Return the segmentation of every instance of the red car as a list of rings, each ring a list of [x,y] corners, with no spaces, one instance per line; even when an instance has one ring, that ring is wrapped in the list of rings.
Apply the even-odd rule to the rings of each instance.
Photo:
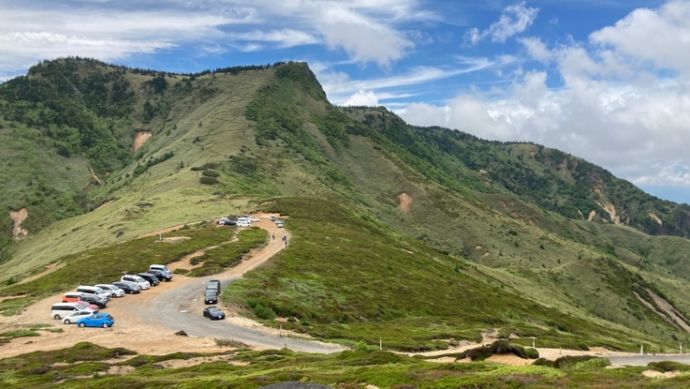
[[[65,293],[62,300],[63,303],[74,303],[82,301],[81,297],[81,293],[77,292],[68,292],[70,293]]]

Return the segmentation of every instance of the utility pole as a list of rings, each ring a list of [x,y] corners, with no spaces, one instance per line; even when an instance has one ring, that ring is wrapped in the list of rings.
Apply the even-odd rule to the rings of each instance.
[[[680,354],[683,354],[683,347],[681,343],[679,343],[679,346]]]
[[[642,344],[640,350],[640,355],[643,355],[644,353],[644,347]]]
[[[159,233],[159,241],[162,241],[162,233]]]
[[[380,338],[379,341],[379,348],[381,352],[382,350],[382,338]]]
[[[536,337],[533,337],[532,340],[533,341],[532,344],[532,348],[536,348]]]

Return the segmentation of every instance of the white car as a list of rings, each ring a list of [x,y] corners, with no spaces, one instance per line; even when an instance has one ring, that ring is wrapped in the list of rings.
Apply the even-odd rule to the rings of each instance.
[[[126,282],[131,282],[135,284],[141,288],[142,290],[146,290],[150,288],[150,283],[146,280],[139,276],[135,275],[125,275],[121,277],[121,281]]]
[[[76,291],[78,292],[100,296],[106,300],[110,300],[113,294],[111,291],[102,289],[94,286],[86,286],[82,285],[78,287],[77,287]]]
[[[77,303],[58,303],[51,306],[51,315],[54,319],[59,320],[72,315],[77,312],[84,311],[88,311],[93,312],[95,311],[88,308],[85,308],[81,305]]]
[[[280,228],[284,228],[284,222],[280,220],[275,221],[276,227]]]
[[[80,310],[72,313],[68,316],[64,317],[63,322],[65,324],[75,324],[77,320],[78,320],[83,317],[92,315],[97,312],[95,312],[90,310]]]
[[[152,264],[151,266],[150,264],[149,270],[155,270],[159,271],[163,273],[170,279],[172,279],[173,275],[172,271],[165,265],[156,264]]]
[[[118,287],[114,285],[110,284],[96,284],[95,286],[99,288],[104,290],[109,291],[112,293],[113,297],[122,297],[125,295],[125,291]]]

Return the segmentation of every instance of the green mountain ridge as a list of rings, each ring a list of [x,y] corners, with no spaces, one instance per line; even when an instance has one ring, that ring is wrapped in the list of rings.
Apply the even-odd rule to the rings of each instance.
[[[690,207],[654,198],[601,168],[565,153],[533,144],[489,142],[458,131],[410,126],[384,108],[342,108],[331,105],[311,70],[303,63],[221,69],[189,75],[126,69],[84,59],[47,61],[31,69],[28,75],[0,84],[0,129],[4,176],[0,203],[6,211],[28,208],[28,238],[11,243],[11,220],[5,218],[0,296],[25,295],[16,301],[0,302],[0,311],[63,289],[58,277],[39,293],[32,283],[11,285],[53,263],[76,267],[75,255],[88,249],[114,247],[160,227],[266,208],[294,214],[295,245],[268,265],[232,285],[225,297],[248,314],[272,326],[275,316],[294,318],[286,327],[326,338],[375,343],[380,336],[402,349],[440,348],[448,338],[475,339],[481,331],[499,327],[503,333],[542,337],[547,344],[575,347],[599,345],[630,350],[640,343],[670,346],[690,337],[660,309],[653,296],[660,296],[685,317],[690,317],[687,255]],[[138,149],[133,151],[133,138],[143,131],[152,137]],[[17,152],[24,147],[36,157],[19,165]]]

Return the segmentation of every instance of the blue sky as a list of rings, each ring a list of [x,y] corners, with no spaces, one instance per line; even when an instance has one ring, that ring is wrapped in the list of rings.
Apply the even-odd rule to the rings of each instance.
[[[94,57],[114,63],[172,71],[186,72],[242,64],[257,64],[288,60],[308,61],[333,103],[344,105],[384,105],[412,124],[444,126],[469,132],[486,139],[532,141],[567,151],[603,166],[660,197],[690,203],[690,19],[690,0],[655,1],[573,0],[508,1],[338,0],[109,1],[105,0],[55,1],[24,1],[0,0],[0,80],[21,74],[38,60],[70,55]]]

